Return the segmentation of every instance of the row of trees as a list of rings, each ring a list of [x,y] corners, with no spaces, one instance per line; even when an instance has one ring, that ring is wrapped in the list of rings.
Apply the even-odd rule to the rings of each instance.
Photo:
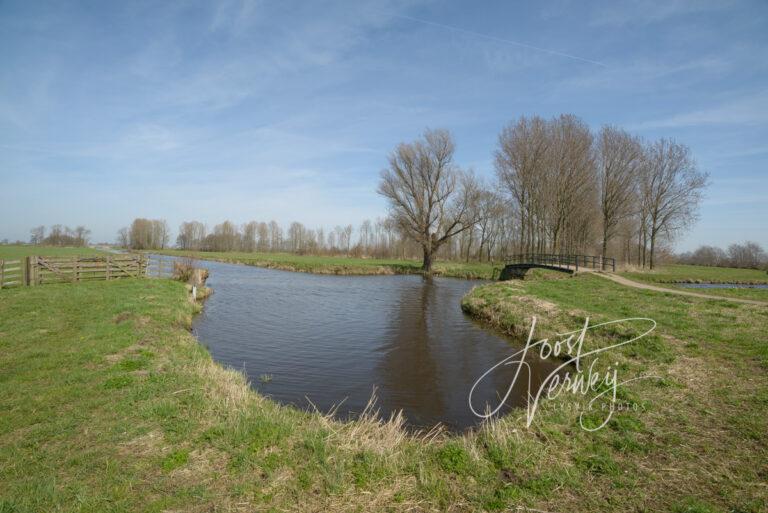
[[[208,251],[287,252],[302,254],[346,254],[354,256],[388,257],[399,256],[408,258],[416,255],[418,249],[398,233],[390,220],[378,218],[374,223],[366,219],[357,229],[351,225],[339,226],[327,231],[323,228],[311,229],[298,222],[293,222],[285,229],[275,221],[265,222],[253,221],[240,225],[227,220],[210,228],[200,221],[184,221],[179,227],[176,245],[179,249]],[[162,249],[168,245],[168,224],[163,220],[135,219],[131,226],[120,230],[118,236],[118,245],[135,249]]]
[[[30,243],[37,245],[68,246],[84,246],[88,244],[91,231],[84,226],[78,226],[73,229],[67,226],[57,224],[50,227],[46,234],[46,227],[42,225],[31,229],[30,232]]]
[[[760,269],[768,267],[768,254],[758,243],[749,241],[739,244],[732,244],[726,249],[718,247],[705,245],[701,246],[694,251],[680,254],[677,259],[680,263],[708,266],[750,268]]]
[[[285,229],[275,222],[253,221],[239,226],[227,220],[209,229],[199,221],[182,222],[175,244],[182,249],[217,251],[275,251],[381,257],[422,258],[424,270],[429,271],[435,259],[492,260],[505,254],[534,252],[599,254],[653,268],[663,247],[695,220],[708,175],[699,171],[687,147],[666,138],[649,143],[617,127],[605,126],[596,134],[580,119],[570,114],[552,118],[522,117],[502,130],[495,153],[495,183],[489,184],[454,163],[455,142],[446,130],[427,130],[418,140],[398,145],[389,157],[388,167],[382,171],[378,191],[389,203],[388,218],[363,222],[359,227],[309,228],[296,221]],[[162,220],[138,219],[119,233],[119,243],[137,249],[164,248],[169,242],[168,224]]]
[[[120,246],[139,250],[154,249],[163,249],[167,247],[170,241],[170,229],[168,223],[164,220],[157,219],[153,220],[142,218],[136,218],[129,227],[121,228],[118,232],[117,242]]]
[[[542,253],[598,253],[605,257],[614,255],[642,266],[654,267],[660,243],[668,241],[694,222],[708,175],[699,171],[687,147],[666,138],[649,143],[616,127],[605,126],[595,135],[584,122],[571,114],[550,119],[522,117],[502,130],[495,153],[496,191],[485,186],[470,172],[462,170],[453,163],[454,143],[447,130],[427,131],[422,138],[412,143],[399,145],[389,158],[389,167],[382,172],[378,192],[388,199],[391,218],[401,232],[421,247],[423,255],[423,270],[429,270],[435,254],[456,235],[468,258],[474,242],[480,255],[486,250],[490,259],[497,247],[501,252]]]
[[[708,175],[699,171],[688,147],[669,139],[647,142],[617,127],[605,126],[595,135],[584,122],[570,114],[547,120],[539,117],[521,118],[504,129],[499,137],[495,163],[497,177],[512,205],[518,228],[516,247],[523,252],[581,253],[594,251],[597,245],[602,256],[620,256],[626,261],[653,268],[660,243],[669,241],[695,221]]]

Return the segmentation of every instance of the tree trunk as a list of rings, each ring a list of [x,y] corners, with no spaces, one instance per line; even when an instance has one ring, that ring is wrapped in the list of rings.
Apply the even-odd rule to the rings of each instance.
[[[649,266],[652,271],[654,269],[655,261],[654,263],[655,257],[655,246],[656,234],[652,229],[652,232],[650,238],[650,249]]]
[[[429,249],[425,247],[423,249],[423,258],[422,271],[427,274],[431,274],[431,270],[433,261],[433,253],[432,249]]]

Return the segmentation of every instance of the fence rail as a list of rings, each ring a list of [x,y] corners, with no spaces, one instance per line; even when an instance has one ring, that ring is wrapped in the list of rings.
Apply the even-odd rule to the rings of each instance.
[[[0,288],[18,286],[24,285],[24,260],[6,260],[0,259]]]
[[[51,256],[30,256],[19,259],[9,260],[0,259],[0,289],[21,286],[34,286],[52,283],[59,283],[101,280],[110,280],[128,277],[169,277],[173,275],[174,269],[173,262],[158,258],[135,254],[115,254],[117,255],[59,257]]]
[[[577,271],[581,268],[611,270],[615,273],[615,258],[601,257],[602,256],[584,255],[550,254],[536,253],[534,254],[522,254],[512,255],[504,257],[505,265],[523,265],[527,264],[540,265],[545,265],[570,269],[572,268]]]
[[[156,278],[166,278],[173,277],[175,270],[175,262],[167,257],[151,255],[146,258],[146,266],[145,273],[147,277]]]

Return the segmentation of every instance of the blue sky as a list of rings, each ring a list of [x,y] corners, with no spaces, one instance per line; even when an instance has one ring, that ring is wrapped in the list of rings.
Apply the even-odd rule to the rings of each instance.
[[[362,222],[386,214],[385,202],[374,192],[388,152],[399,142],[417,137],[427,127],[448,128],[457,140],[457,163],[492,177],[492,155],[500,128],[520,115],[575,113],[596,129],[604,123],[618,124],[649,139],[668,135],[690,146],[701,168],[711,173],[711,183],[697,226],[677,244],[683,251],[704,243],[724,245],[749,238],[768,245],[768,3],[740,1],[573,2],[295,2],[288,1],[174,2],[0,2],[0,238],[27,240],[32,225],[87,224],[97,241],[114,241],[116,230],[138,216],[167,219],[174,230],[181,221],[195,219],[209,223],[274,219],[285,224],[297,219],[310,227]]]

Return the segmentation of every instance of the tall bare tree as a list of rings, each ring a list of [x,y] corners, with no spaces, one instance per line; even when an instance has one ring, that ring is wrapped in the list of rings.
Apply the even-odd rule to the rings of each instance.
[[[464,173],[453,164],[453,157],[455,146],[450,133],[444,130],[427,130],[421,139],[409,144],[401,143],[390,156],[388,169],[382,171],[378,192],[388,199],[391,215],[402,234],[419,244],[423,252],[422,269],[425,273],[431,273],[435,253],[446,241],[475,224],[476,220],[469,217],[468,206],[478,196],[478,188],[473,176]]]
[[[499,136],[498,147],[495,153],[495,170],[500,183],[506,190],[519,213],[518,224],[519,249],[524,252],[531,252],[535,250],[539,225],[538,220],[542,215],[544,182],[551,143],[547,121],[537,116],[530,118],[521,117],[518,121],[505,127]]]
[[[661,139],[647,148],[646,163],[642,177],[646,197],[648,218],[648,235],[650,242],[650,269],[655,267],[655,254],[660,234],[670,239],[679,230],[685,228],[696,219],[704,188],[707,186],[708,175],[698,170],[688,147],[668,139]]]
[[[548,242],[552,252],[572,253],[589,243],[589,233],[596,203],[594,155],[592,150],[593,138],[588,126],[574,115],[563,115],[550,122],[549,166],[544,180],[545,192],[546,216],[541,216],[545,223]]]
[[[597,141],[598,163],[598,177],[600,192],[600,209],[602,217],[602,234],[601,253],[604,269],[608,248],[608,244],[615,235],[621,221],[632,215],[636,210],[635,191],[635,182],[638,177],[643,158],[643,146],[637,138],[620,129],[610,126],[604,126],[601,130]]]
[[[30,230],[30,243],[37,245],[42,244],[45,238],[45,226],[41,225],[34,228]]]
[[[123,227],[118,230],[117,242],[120,247],[124,248],[128,248],[130,244],[130,240],[129,231],[127,227]]]
[[[257,242],[257,236],[258,222],[252,221],[244,224],[241,229],[242,235],[242,245],[241,249],[247,252],[251,252],[255,251]]]
[[[179,228],[179,233],[177,237],[177,246],[182,249],[191,250],[200,250],[203,246],[204,241],[206,237],[206,228],[204,224],[198,221],[182,222]]]

